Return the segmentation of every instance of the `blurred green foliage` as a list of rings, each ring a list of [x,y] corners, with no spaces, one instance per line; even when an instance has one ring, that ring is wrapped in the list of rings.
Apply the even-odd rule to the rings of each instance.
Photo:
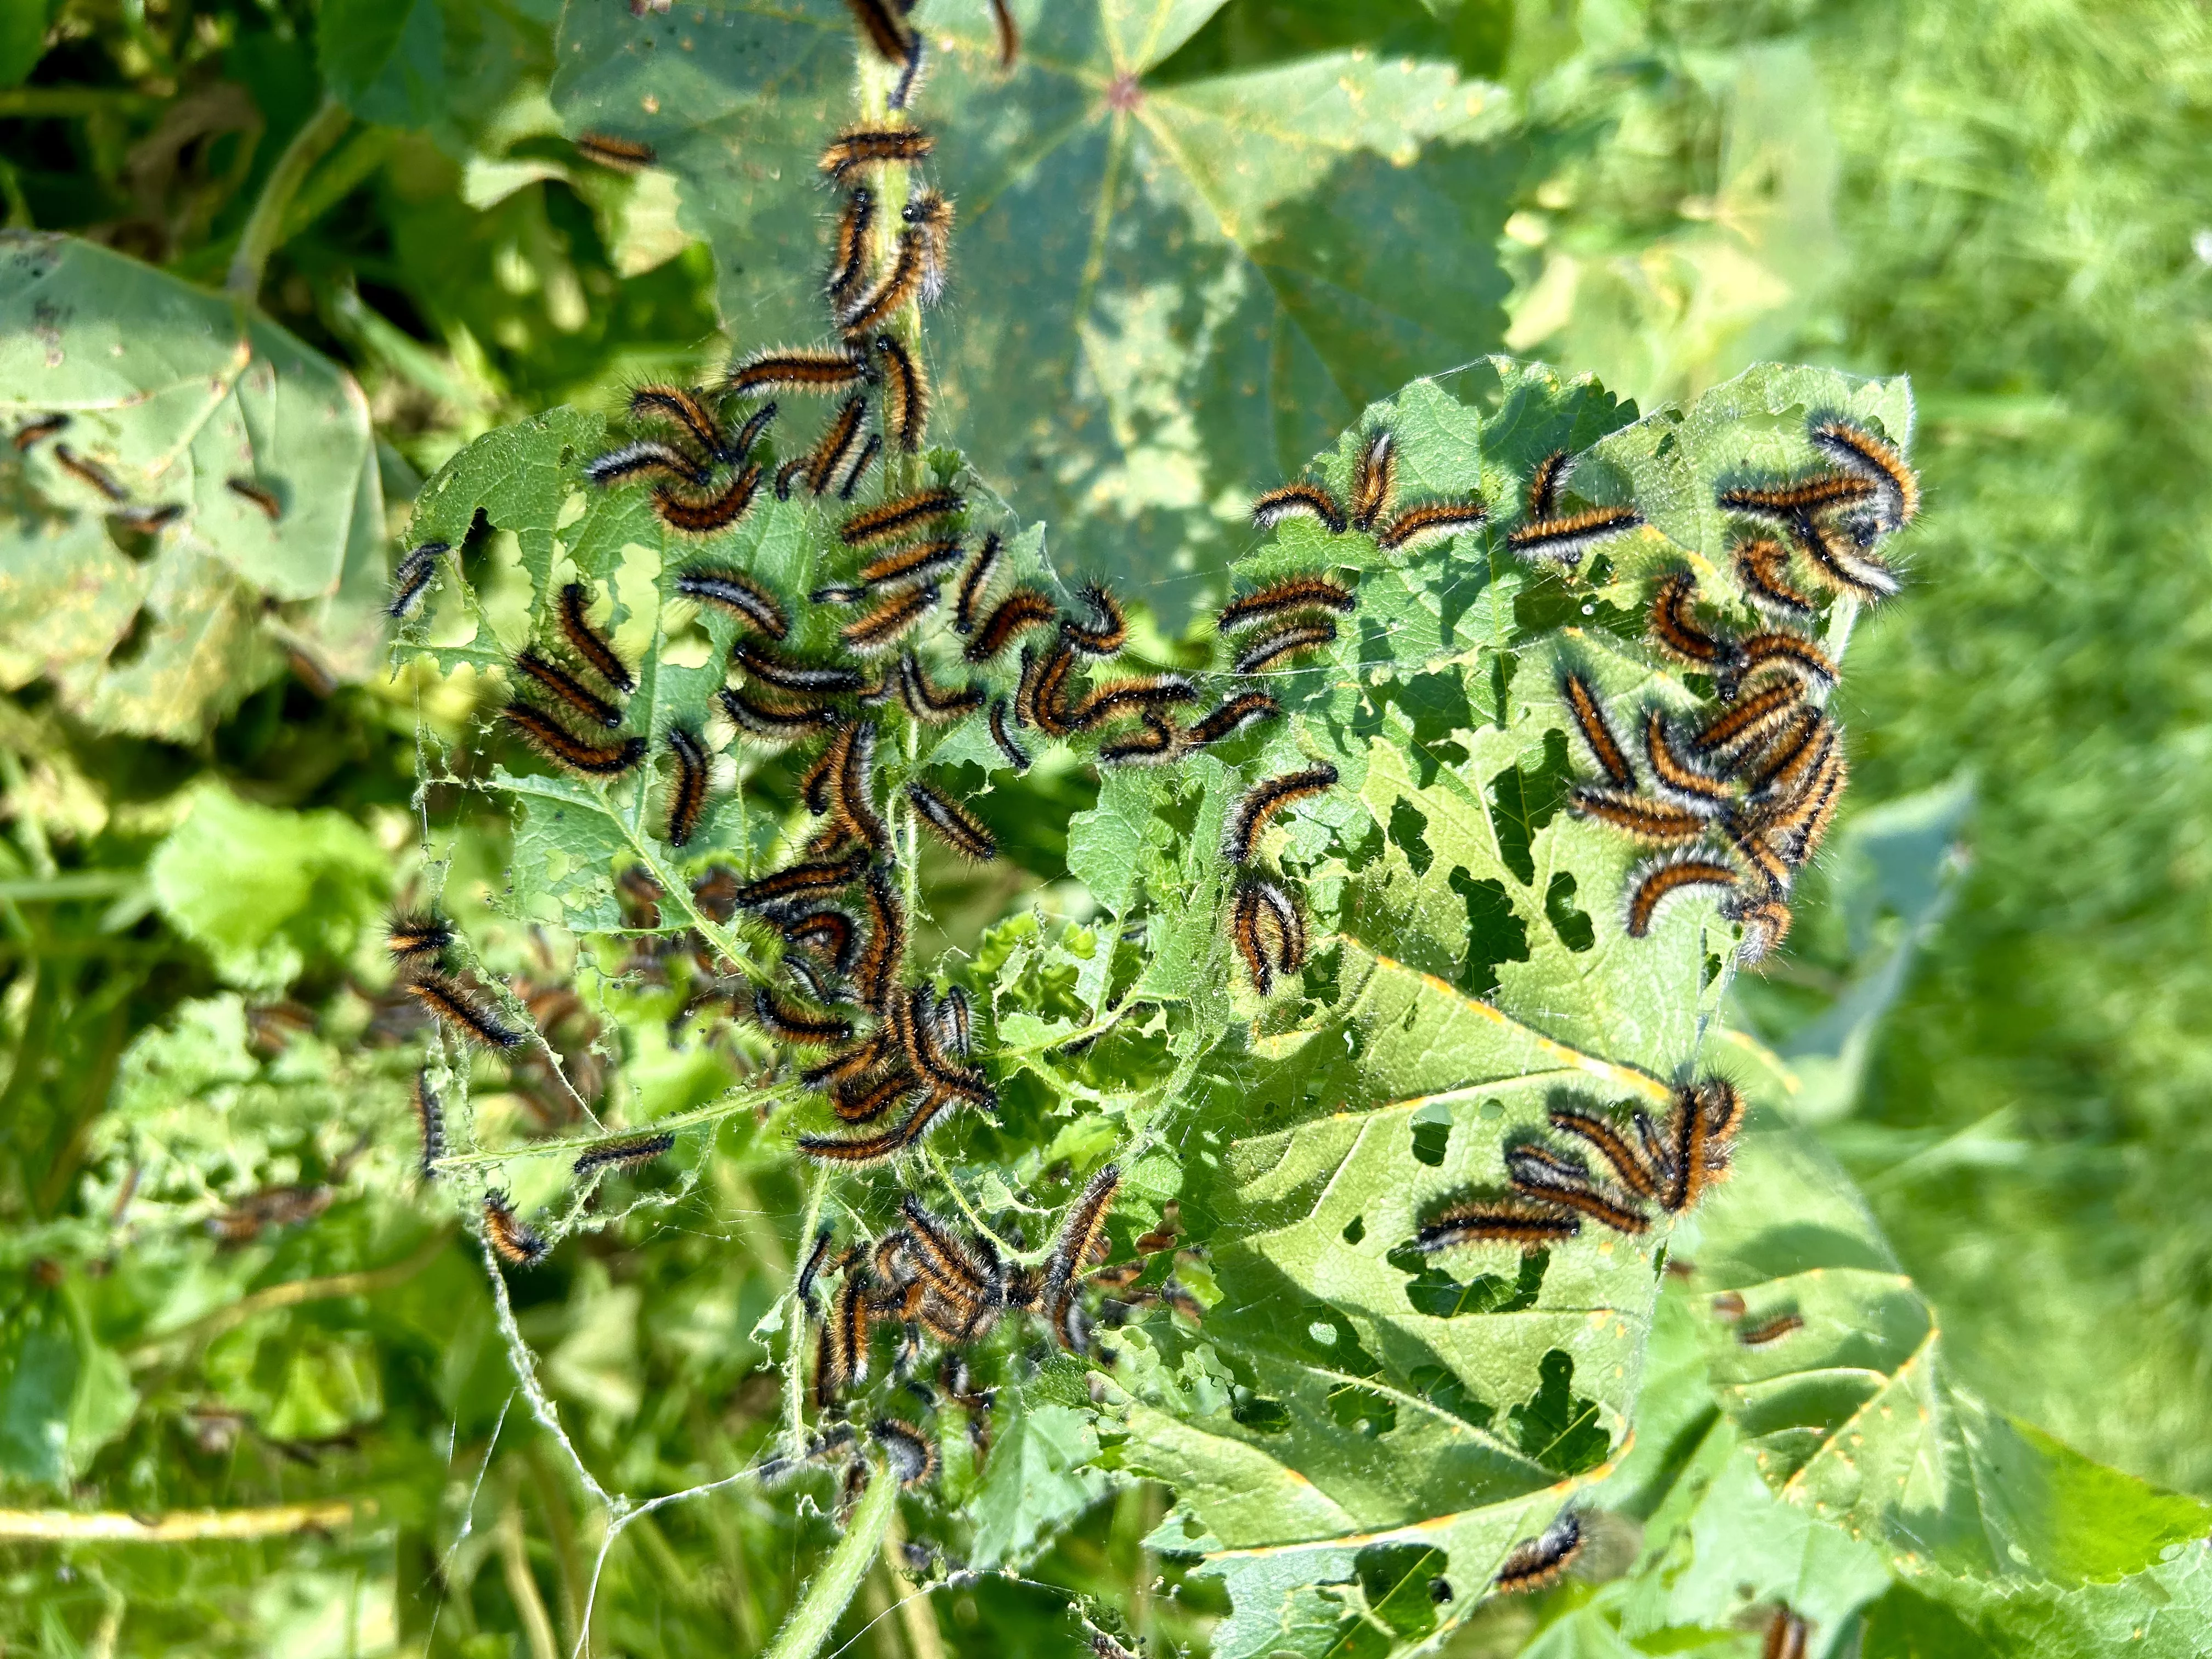
[[[2124,1470],[2212,1492],[2212,1226],[2206,1126],[2207,640],[2212,589],[2195,513],[2212,232],[2195,179],[2212,121],[2212,28],[2182,3],[1230,3],[1150,72],[1160,89],[1359,50],[1454,65],[1511,93],[1480,200],[1447,228],[1494,247],[1511,293],[1469,340],[1589,369],[1648,407],[1771,356],[1914,377],[1929,512],[1912,538],[1910,595],[1862,627],[1846,690],[1858,815],[1816,882],[1789,961],[1737,1000],[1800,1072],[1809,1118],[1863,1188],[1972,1389]],[[397,897],[418,719],[454,731],[468,705],[415,678],[325,687],[273,654],[204,732],[151,737],[73,708],[35,661],[11,668],[0,715],[0,1501],[146,1513],[374,1498],[374,1535],[4,1553],[5,1639],[38,1652],[179,1651],[563,1650],[580,1627],[596,1526],[514,1397],[481,1273],[409,1194],[405,1019],[355,920]],[[603,409],[626,380],[719,361],[731,275],[687,236],[672,185],[590,169],[565,143],[552,98],[554,6],[457,0],[56,0],[0,15],[0,203],[12,228],[77,234],[201,285],[221,285],[286,154],[307,162],[253,291],[266,316],[352,373],[368,398],[382,500],[396,515],[423,476],[484,431],[563,401]],[[598,1231],[516,1313],[591,1458],[642,1489],[706,1480],[750,1456],[772,1426],[757,1324],[790,1267],[772,1224],[802,1203],[781,1155],[735,1133],[671,1226],[647,1211]],[[607,1645],[636,1652],[752,1651],[774,1630],[829,1522],[742,1486],[635,1522],[594,1620]],[[933,1600],[951,1650],[1056,1655],[1082,1639],[1067,1592],[1121,1636],[1200,1641],[1224,1598],[1144,1546],[1163,1517],[1158,1489],[1131,1485],[1089,1510],[1018,1579],[984,1578]],[[1970,1654],[1980,1641],[1941,1602],[1893,1588],[1868,1616],[1868,1652]],[[1619,1652],[1620,1614],[1570,1589],[1546,1613],[1545,1653]],[[861,1651],[927,1653],[897,1600],[888,1565],[847,1615]],[[270,836],[318,855],[285,904],[226,902]],[[1533,1618],[1510,1606],[1480,1620],[1463,1651],[1518,1651]],[[505,966],[527,972],[535,941],[489,912],[465,917]],[[1360,1582],[1392,1630],[1428,1629],[1372,1563]],[[451,879],[495,886],[508,851],[495,832]],[[1066,875],[1049,837],[1026,862],[1040,884]],[[310,131],[327,96],[349,118],[335,134]],[[489,571],[512,564],[496,538],[467,556]],[[1054,825],[1086,800],[1036,794]]]

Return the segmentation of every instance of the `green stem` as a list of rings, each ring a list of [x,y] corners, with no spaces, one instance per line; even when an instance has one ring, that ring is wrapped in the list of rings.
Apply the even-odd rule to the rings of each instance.
[[[812,1659],[830,1638],[847,1605],[878,1557],[896,1507],[898,1482],[888,1471],[878,1469],[848,1523],[840,1542],[785,1622],[766,1655],[766,1659]]]
[[[786,1422],[785,1456],[795,1459],[805,1454],[806,1438],[804,1414],[804,1352],[807,1323],[804,1304],[797,1295],[796,1276],[811,1255],[830,1174],[826,1165],[817,1170],[810,1188],[807,1206],[793,1258],[793,1279],[783,1390]]]
[[[353,117],[336,99],[326,99],[320,109],[296,133],[266,180],[240,238],[226,279],[225,290],[236,298],[251,301],[258,295],[267,261],[283,240],[289,209],[309,171],[344,132]]]
[[[162,100],[131,89],[76,87],[16,87],[0,90],[0,117],[21,118],[83,116],[107,111],[128,115],[151,112]]]

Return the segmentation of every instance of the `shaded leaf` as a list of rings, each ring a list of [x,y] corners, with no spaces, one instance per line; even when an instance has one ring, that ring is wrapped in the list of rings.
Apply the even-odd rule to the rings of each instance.
[[[62,237],[8,231],[0,235],[0,415],[11,429],[66,415],[66,428],[0,463],[0,669],[13,684],[47,672],[76,712],[100,728],[186,741],[198,736],[298,651],[339,680],[365,678],[380,638],[386,564],[380,488],[365,400],[346,373],[259,316],[106,249]],[[121,501],[61,464],[63,449],[110,477]],[[149,532],[135,527],[132,513],[174,508],[176,515]],[[235,480],[269,492],[276,518],[230,486]]]
[[[1018,490],[1025,511],[1052,521],[1064,559],[1127,574],[1172,626],[1247,538],[1244,506],[1372,399],[1413,376],[1471,361],[1501,338],[1505,281],[1494,252],[1520,162],[1501,141],[1504,94],[1443,64],[1352,50],[1152,85],[1146,80],[1217,8],[1212,0],[1151,8],[1122,3],[1015,5],[1026,45],[1011,76],[1000,73],[990,13],[980,0],[957,0],[921,14],[933,51],[921,114],[940,137],[933,176],[957,198],[963,218],[958,301],[932,330],[946,421],[980,471]],[[744,347],[818,332],[816,230],[815,151],[844,110],[853,68],[849,15],[828,0],[639,19],[574,0],[563,18],[553,99],[570,134],[599,130],[653,143],[684,194],[683,222],[717,252],[724,318]]]

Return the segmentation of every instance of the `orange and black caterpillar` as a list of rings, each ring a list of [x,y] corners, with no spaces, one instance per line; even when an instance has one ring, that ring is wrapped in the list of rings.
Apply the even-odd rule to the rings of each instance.
[[[1127,644],[1130,629],[1118,598],[1102,584],[1092,580],[1083,585],[1078,597],[1092,618],[1086,623],[1071,617],[1063,618],[1060,624],[1061,635],[1075,651],[1088,656],[1101,658],[1114,656]]]
[[[725,391],[745,397],[773,390],[825,395],[849,388],[865,379],[867,369],[866,356],[848,348],[823,350],[777,350],[761,353],[732,366],[726,377]]]
[[[1856,422],[1838,416],[1814,415],[1808,420],[1808,441],[1832,463],[1871,486],[1874,528],[1885,533],[1901,529],[1916,517],[1919,503],[1918,478],[1896,447]]]
[[[958,537],[946,537],[899,545],[863,564],[855,574],[855,580],[863,587],[877,587],[908,580],[916,580],[942,574],[960,562],[963,544]]]
[[[1582,672],[1571,669],[1560,673],[1559,690],[1586,747],[1613,789],[1632,792],[1637,787],[1637,775],[1605,713],[1602,699],[1595,684]]]
[[[1348,525],[1344,509],[1325,488],[1310,481],[1298,480],[1259,496],[1252,504],[1251,517],[1256,529],[1271,529],[1292,516],[1311,517],[1333,534],[1343,534]]]
[[[910,632],[940,600],[940,590],[934,582],[896,592],[842,628],[839,634],[846,648],[865,657],[877,655],[894,647]]]
[[[672,1151],[677,1138],[672,1130],[637,1135],[589,1148],[576,1158],[573,1172],[580,1177],[599,1169],[635,1169]]]
[[[654,383],[640,386],[632,391],[628,408],[633,422],[669,426],[681,429],[702,454],[716,462],[743,459],[743,450],[734,450],[724,432],[720,419],[697,392],[684,387]]]
[[[482,1202],[486,1237],[499,1255],[514,1265],[528,1267],[538,1265],[546,1256],[549,1249],[542,1237],[517,1217],[506,1194],[488,1191]]]
[[[596,695],[573,674],[532,646],[526,646],[513,659],[513,668],[584,720],[605,730],[615,730],[623,724],[623,710]]]
[[[1528,1593],[1549,1587],[1565,1574],[1582,1551],[1583,1539],[1578,1516],[1568,1510],[1541,1534],[1519,1542],[1508,1553],[1492,1581],[1500,1592],[1507,1594]]]
[[[991,612],[967,644],[963,653],[970,663],[986,663],[1000,654],[1017,635],[1030,629],[1054,625],[1059,612],[1050,599],[1034,588],[1018,587],[1009,592]]]
[[[911,650],[903,655],[899,665],[899,685],[901,698],[911,715],[924,725],[944,725],[983,708],[988,694],[982,687],[973,682],[952,690],[939,690],[931,683],[919,658]]]
[[[1185,741],[1190,748],[1204,747],[1226,740],[1255,722],[1281,717],[1282,707],[1275,698],[1261,691],[1239,693],[1224,700],[1218,707],[1194,722],[1185,734]]]
[[[1421,1225],[1416,1235],[1416,1249],[1429,1255],[1478,1243],[1510,1243],[1527,1255],[1576,1237],[1580,1232],[1580,1219],[1572,1213],[1511,1200],[1467,1201],[1449,1206]]]
[[[580,775],[605,778],[617,776],[636,765],[645,753],[646,739],[635,736],[615,742],[597,744],[578,738],[550,715],[528,704],[514,701],[501,708],[501,715],[543,757]]]
[[[757,988],[753,1004],[755,1018],[764,1031],[791,1046],[827,1048],[850,1042],[855,1031],[852,1021],[836,1014],[817,1014],[782,1003],[768,987]]]
[[[833,307],[845,304],[866,270],[868,235],[873,217],[875,201],[874,192],[864,185],[850,190],[835,233],[832,258],[823,286]]]
[[[1339,636],[1336,624],[1326,617],[1309,621],[1293,622],[1279,628],[1267,629],[1248,638],[1232,661],[1233,672],[1244,676],[1263,673],[1291,656],[1332,643]]]
[[[883,362],[881,371],[885,398],[884,423],[903,453],[919,453],[927,431],[930,391],[926,373],[904,344],[894,335],[884,332],[877,337],[872,348]]]
[[[647,142],[602,133],[584,132],[577,136],[573,143],[580,155],[612,170],[634,173],[653,165],[657,158],[654,147]]]
[[[437,1018],[465,1038],[487,1048],[503,1050],[518,1047],[526,1040],[523,1033],[509,1028],[458,981],[439,970],[422,973],[406,981],[404,988]]]
[[[756,909],[795,898],[810,898],[841,890],[859,880],[867,872],[872,854],[864,848],[837,860],[793,865],[743,884],[737,890],[736,902],[740,908]]]
[[[1351,615],[1358,607],[1357,595],[1341,584],[1321,574],[1294,576],[1235,598],[1223,609],[1217,620],[1217,631],[1225,635],[1255,623],[1269,621],[1309,610],[1326,610],[1342,615]]]
[[[1593,785],[1580,785],[1569,791],[1568,809],[1577,816],[1603,822],[1641,842],[1662,846],[1680,845],[1702,839],[1711,828],[1710,813],[1628,791]]]
[[[1635,939],[1647,936],[1659,912],[1677,896],[1702,889],[1728,894],[1735,891],[1740,883],[1734,867],[1720,860],[1693,849],[1687,852],[1667,855],[1638,867],[1632,875],[1625,919],[1626,932]]]
[[[1324,763],[1267,780],[1253,787],[1234,802],[1224,818],[1219,849],[1224,861],[1242,866],[1252,860],[1259,836],[1278,814],[1297,802],[1322,793],[1339,781],[1339,775],[1333,764]]]
[[[710,472],[697,459],[675,445],[655,438],[635,441],[593,458],[585,467],[585,477],[592,483],[603,489],[642,477],[660,477],[701,488],[709,483]]]
[[[925,232],[916,227],[901,232],[892,264],[872,289],[854,297],[839,319],[839,328],[849,340],[860,340],[877,331],[892,314],[920,297],[927,275],[928,251]]]
[[[856,1138],[804,1134],[798,1139],[797,1150],[804,1156],[820,1161],[858,1164],[878,1162],[915,1146],[939,1114],[953,1102],[953,1097],[942,1091],[931,1091],[912,1109],[908,1116],[890,1130],[870,1136]]]
[[[933,148],[933,136],[925,130],[911,126],[893,127],[860,127],[845,131],[826,148],[818,163],[819,170],[834,181],[842,182],[848,173],[860,166],[887,163],[918,165],[927,159]]]
[[[282,519],[283,510],[282,503],[274,493],[255,481],[241,477],[232,477],[226,480],[227,488],[252,504],[273,523]]]
[[[1397,457],[1394,436],[1388,428],[1379,428],[1365,441],[1355,462],[1350,522],[1352,528],[1364,532],[1370,532],[1388,507],[1395,491]]]
[[[1598,507],[1578,513],[1525,522],[1507,533],[1506,541],[1510,551],[1523,557],[1544,559],[1573,570],[1593,547],[1640,528],[1645,521],[1640,513],[1632,507]]]
[[[864,547],[902,535],[927,524],[964,511],[965,499],[951,488],[924,489],[851,515],[840,526],[840,537],[848,547]]]
[[[1783,621],[1805,622],[1815,616],[1814,600],[1796,586],[1790,579],[1790,551],[1782,542],[1760,534],[1739,540],[1733,550],[1732,568],[1750,603],[1769,615]]]
[[[790,704],[762,698],[739,690],[722,688],[716,696],[732,724],[747,735],[769,744],[789,744],[829,731],[836,718],[834,709],[806,702]]]
[[[688,495],[665,485],[656,489],[653,499],[655,512],[668,526],[685,534],[703,536],[717,533],[738,524],[750,509],[757,495],[762,476],[759,466],[749,465],[736,472],[719,492],[706,495]]]
[[[558,621],[571,649],[605,683],[625,696],[635,691],[635,678],[608,641],[588,621],[591,592],[582,583],[572,582],[564,586],[559,596]]]
[[[989,588],[1001,562],[1002,542],[997,532],[988,533],[962,576],[957,590],[953,630],[964,637],[973,634]]]
[[[1376,544],[1385,550],[1403,550],[1425,544],[1431,539],[1479,527],[1488,520],[1488,508],[1479,498],[1420,503],[1401,511],[1376,532]]]
[[[983,862],[996,858],[996,841],[991,831],[963,805],[925,781],[917,779],[908,781],[905,788],[920,819],[951,848],[974,861]]]
[[[665,738],[677,769],[672,781],[665,838],[672,847],[683,848],[693,839],[704,812],[710,776],[708,756],[698,737],[680,725],[672,725]]]
[[[724,610],[772,640],[781,641],[788,635],[790,622],[782,605],[774,594],[749,576],[730,569],[699,566],[679,573],[673,582],[676,592]]]
[[[802,471],[811,493],[819,496],[829,490],[836,475],[856,443],[868,407],[866,394],[857,393],[847,399],[824,428]]]
[[[450,921],[433,911],[396,913],[386,925],[386,948],[397,962],[408,966],[439,962],[454,941],[455,934]]]
[[[867,685],[866,677],[858,670],[836,665],[819,665],[794,661],[742,635],[731,645],[731,664],[760,683],[781,691],[810,696],[834,696],[860,692]]]

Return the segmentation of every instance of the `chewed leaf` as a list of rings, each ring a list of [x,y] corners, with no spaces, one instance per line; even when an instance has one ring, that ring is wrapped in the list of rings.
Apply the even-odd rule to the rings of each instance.
[[[1418,374],[1475,358],[1502,338],[1506,280],[1495,252],[1516,167],[1498,145],[1505,96],[1443,64],[1343,51],[1274,67],[1162,83],[1149,78],[1218,8],[1209,3],[1141,8],[1110,0],[1013,5],[1025,45],[1012,74],[1001,71],[994,22],[983,0],[929,8],[927,123],[938,135],[936,167],[963,220],[955,308],[932,331],[946,425],[986,476],[1023,482],[1024,511],[1050,519],[1067,557],[1139,580],[1172,626],[1249,534],[1224,507],[1271,483],[1371,398]],[[684,224],[717,252],[725,318],[746,346],[819,334],[816,295],[804,280],[764,289],[757,271],[817,270],[816,155],[848,94],[850,15],[832,0],[636,19],[599,7],[570,6],[563,21],[553,100],[571,137],[603,131],[650,143],[678,183]]]
[[[1714,985],[1738,945],[1722,902],[1753,878],[1705,819],[1687,820],[1726,885],[1631,913],[1650,849],[1573,805],[1595,765],[1560,684],[1579,674],[1610,723],[1636,743],[1647,708],[1688,721],[1721,705],[1644,637],[1645,593],[1662,572],[1695,569],[1729,629],[1748,629],[1722,578],[1727,526],[1709,505],[1721,483],[1753,469],[1806,471],[1805,416],[1828,409],[1907,430],[1903,391],[1820,374],[1763,371],[1638,422],[1589,383],[1501,363],[1458,396],[1427,382],[1372,408],[1307,474],[1339,505],[1368,495],[1371,534],[1295,514],[1242,565],[1209,697],[1263,684],[1285,717],[1140,784],[1114,780],[1076,830],[1070,863],[1102,872],[1104,897],[1157,948],[1137,989],[1185,1006],[1194,1051],[1191,1093],[1170,1121],[1183,1160],[1179,1201],[1222,1294],[1197,1336],[1160,1329],[1127,1373],[1131,1462],[1175,1486],[1194,1538],[1249,1617],[1273,1620],[1295,1555],[1330,1606],[1354,1595],[1356,1550],[1398,1539],[1439,1550],[1451,1624],[1482,1599],[1502,1562],[1625,1452],[1669,1234],[1666,1156],[1631,1144],[1682,1121],[1679,1089],[1713,1073]],[[1238,904],[1256,869],[1297,893],[1310,954],[1272,996],[1247,981]],[[1232,667],[1277,600],[1307,616],[1328,595],[1316,578],[1357,592],[1350,617],[1255,680]],[[1510,532],[1539,515],[1600,509],[1615,526],[1572,568],[1515,554]],[[1241,842],[1222,828],[1265,781],[1321,765],[1339,782]],[[1178,1381],[1201,1352],[1234,1380],[1203,1401]],[[1547,1170],[1591,1169],[1590,1204],[1563,1205]],[[1615,1126],[1614,1152],[1557,1127],[1576,1111]],[[1532,482],[1547,469],[1565,505],[1531,506]],[[1424,515],[1449,528],[1393,537]],[[1438,1217],[1474,1217],[1454,1236]]]
[[[191,742],[293,657],[311,682],[359,680],[370,672],[380,639],[386,568],[382,499],[365,398],[344,371],[268,321],[110,250],[60,236],[0,232],[0,422],[15,440],[0,469],[6,515],[0,554],[0,673],[12,684],[49,673],[75,711],[100,728]]]

